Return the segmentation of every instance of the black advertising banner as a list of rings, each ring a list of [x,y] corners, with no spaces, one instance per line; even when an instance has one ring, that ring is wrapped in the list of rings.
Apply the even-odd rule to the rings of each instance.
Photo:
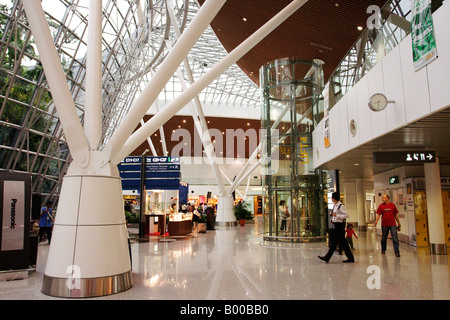
[[[28,268],[29,257],[30,217],[31,193],[31,176],[27,174],[6,172],[0,172],[0,199],[1,217],[0,221],[1,225],[0,234],[0,270],[19,269],[24,269]]]

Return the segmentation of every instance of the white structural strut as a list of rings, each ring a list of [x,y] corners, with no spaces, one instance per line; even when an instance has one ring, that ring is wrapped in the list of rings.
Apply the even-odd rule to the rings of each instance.
[[[230,188],[229,193],[230,194],[253,172],[259,167],[264,158],[260,158],[248,171],[241,170],[239,180],[237,177]],[[287,135],[283,137],[271,148],[271,155],[279,146],[279,144],[283,142],[287,137]],[[312,107],[310,107],[302,116],[297,122],[298,123],[299,123],[312,112]],[[286,132],[286,134],[290,133],[291,129]],[[250,163],[250,159],[249,161],[245,164]]]
[[[157,152],[156,152],[155,148],[151,139],[151,137],[149,137],[148,136],[147,141],[152,152],[153,157],[154,156],[157,156]],[[140,122],[141,126],[142,125],[145,123],[142,119]]]
[[[242,176],[244,175],[247,169],[250,165],[256,158],[261,149],[262,146],[261,141],[241,170],[236,177],[235,181],[234,182],[231,186],[229,192],[228,190],[228,194],[231,194],[238,186],[238,182],[241,181]],[[290,109],[290,105],[289,104],[284,107],[282,111],[278,116],[278,117],[272,126],[271,129],[272,130],[276,129],[288,110]]]
[[[284,21],[301,7],[308,0],[294,0],[287,6],[232,51],[216,65],[212,68],[186,90],[182,93],[174,100],[164,108],[164,112],[158,113],[154,116],[142,127],[133,133],[126,141],[122,149],[117,153],[111,153],[110,161],[114,164],[118,164],[125,157],[136,148],[151,134],[162,124],[166,122],[181,109],[187,104],[200,92],[222,73],[249,51],[264,38]],[[186,29],[179,41],[186,35]],[[172,52],[177,50],[175,46]]]
[[[193,102],[189,103],[189,107],[192,114],[193,119],[195,127],[201,139],[203,145],[205,149],[205,153],[211,165],[214,176],[218,185],[220,194],[225,194],[225,190],[222,177],[220,173],[215,159],[214,148],[212,144],[210,135],[208,129],[206,120],[203,115],[200,102],[197,95]],[[187,89],[185,82],[180,70],[177,71],[183,90]],[[188,74],[190,71],[189,66],[185,69],[189,69]],[[189,77],[190,81],[193,76]]]
[[[234,182],[231,186],[228,194],[230,194],[237,189],[238,186],[242,183],[244,179],[252,173],[260,164],[261,160],[257,161],[258,165],[254,165],[248,172],[246,171],[249,166],[253,161],[261,150],[262,144],[260,143],[253,153],[237,176]],[[275,130],[287,112],[291,108],[290,104],[287,104],[282,111],[278,116],[274,123],[271,127],[271,130]],[[309,78],[313,74],[315,70],[315,66],[312,66],[305,75],[304,78]],[[310,107],[305,114],[296,122],[299,123],[313,110]],[[320,64],[324,62],[320,60],[316,59],[313,61]],[[297,92],[305,86],[301,85],[297,88]],[[280,143],[286,138],[283,138],[278,142]],[[292,129],[287,132],[289,133]]]
[[[102,0],[90,0],[89,4],[87,57],[86,80],[86,99],[84,123],[84,130],[92,150],[96,150],[101,139],[102,131]]]
[[[232,182],[223,171],[221,168],[220,170],[222,174],[231,186]],[[236,189],[236,192],[243,198],[244,198],[242,194],[239,190]]]
[[[29,22],[30,26],[39,54],[52,95],[65,136],[74,161],[80,165],[86,167],[89,162],[89,144],[84,132],[76,110],[75,105],[68,87],[66,79],[52,38],[49,29],[40,0],[28,0],[22,2],[24,8]]]
[[[127,139],[158,96],[160,92],[175,72],[183,60],[206,28],[227,0],[207,0],[200,9],[181,37],[166,57],[137,100],[132,104],[128,113],[118,127],[104,149],[106,161],[110,161],[116,166],[123,158],[119,159],[118,154]],[[170,110],[166,108],[157,114],[169,114]],[[158,127],[167,122],[165,121],[159,123]],[[141,142],[145,140],[146,136]]]
[[[220,172],[221,172],[216,162],[216,158],[207,124],[198,95],[197,94],[189,105],[196,128],[205,149],[205,153],[209,161],[221,195],[225,193],[224,183]],[[175,33],[177,39],[181,38],[181,34],[172,4],[169,0],[167,6],[169,14]],[[192,73],[188,60],[184,58],[184,65],[190,84],[194,83],[194,79]],[[177,71],[179,79],[184,90],[188,89],[187,88],[185,81],[179,68]],[[172,49],[170,41],[166,41],[169,48]]]

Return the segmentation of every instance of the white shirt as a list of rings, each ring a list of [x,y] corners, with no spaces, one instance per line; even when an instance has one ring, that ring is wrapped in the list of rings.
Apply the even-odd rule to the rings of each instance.
[[[288,218],[286,216],[287,206],[279,206],[280,217],[283,219],[284,219]]]
[[[337,213],[336,214],[335,218],[333,215],[332,219],[332,222],[336,223],[337,222],[344,222],[344,219],[346,219],[350,216],[349,215],[344,205],[340,202],[340,201],[336,203],[333,208],[333,213]]]

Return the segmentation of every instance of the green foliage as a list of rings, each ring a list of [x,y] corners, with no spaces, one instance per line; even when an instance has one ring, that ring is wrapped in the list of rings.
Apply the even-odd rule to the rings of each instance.
[[[58,119],[50,116],[46,111],[52,101],[52,97],[45,85],[44,73],[42,65],[38,60],[38,53],[34,48],[34,41],[24,26],[11,13],[12,5],[0,4],[0,37],[5,42],[1,45],[0,70],[0,115],[0,120],[12,125],[0,125],[0,144],[10,147],[16,147],[19,142],[25,139],[25,145],[27,150],[37,153],[36,159],[28,159],[24,152],[18,161],[13,170],[37,172],[43,163],[51,161],[48,174],[58,176],[61,165],[59,161],[47,159],[42,155],[56,153],[62,160],[66,159],[68,152],[61,152],[57,141],[52,141],[48,136],[53,136],[53,131],[57,125]],[[0,153],[0,167],[4,167],[12,153],[4,149]],[[59,26],[56,22],[47,19],[51,32],[55,33]],[[63,43],[72,43],[76,39],[75,35],[70,35],[64,39]],[[45,181],[42,190],[48,193],[53,187],[54,182],[48,182],[52,185],[45,186]],[[33,129],[24,136],[25,132],[16,126]],[[35,160],[37,164],[33,167],[27,167]],[[63,64],[65,61],[64,55],[62,56]],[[32,131],[43,133],[44,135],[38,134]],[[64,71],[70,74],[69,69]]]
[[[48,121],[40,110],[45,110],[52,99],[50,93],[44,88],[35,85],[41,77],[43,70],[41,65],[37,62],[33,65],[28,66],[24,65],[26,55],[21,56],[20,52],[25,51],[29,58],[37,55],[33,47],[33,40],[30,40],[26,35],[25,29],[19,24],[11,28],[7,29],[9,7],[5,5],[0,5],[0,38],[9,40],[9,45],[4,49],[4,53],[0,62],[2,71],[0,71],[0,95],[7,98],[0,99],[0,104],[4,105],[0,120],[24,127],[29,127],[34,130],[45,133],[52,134],[49,130],[46,131]],[[2,145],[10,146],[14,146],[21,134],[20,130],[11,126],[0,126],[0,140]],[[27,149],[34,152],[44,153],[49,144],[49,139],[45,139],[41,136],[33,133],[29,133],[27,139]],[[14,170],[32,171],[36,168],[27,168],[26,157],[22,157]],[[35,111],[27,105],[34,105],[39,111]]]
[[[245,219],[245,220],[249,220],[253,219],[253,217],[252,212],[248,209],[247,205],[248,204],[244,202],[246,201],[242,201],[235,205],[234,209],[237,221],[238,220]]]
[[[136,213],[128,212],[130,211],[125,211],[125,216],[127,223],[139,223],[139,217]]]
[[[203,214],[201,214],[199,219],[199,223],[207,223],[207,215]]]

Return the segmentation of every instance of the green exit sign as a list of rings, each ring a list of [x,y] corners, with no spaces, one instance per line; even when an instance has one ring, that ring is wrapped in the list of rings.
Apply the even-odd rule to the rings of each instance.
[[[398,184],[399,182],[399,178],[398,176],[394,176],[389,178],[389,183],[390,185],[394,184]]]

